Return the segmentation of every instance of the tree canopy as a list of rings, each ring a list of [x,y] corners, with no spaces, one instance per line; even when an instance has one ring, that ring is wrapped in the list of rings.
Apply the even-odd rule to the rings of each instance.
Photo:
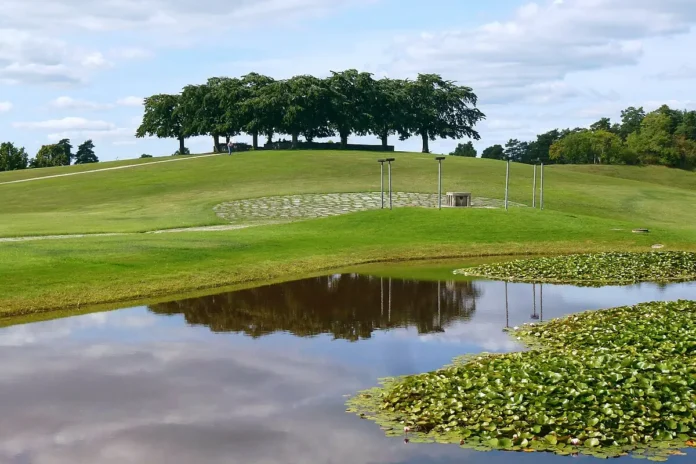
[[[501,145],[496,145],[483,150],[482,158],[507,159],[524,163],[593,164],[623,164],[646,165],[654,164],[686,169],[696,168],[696,111],[676,110],[664,105],[648,114],[642,107],[629,107],[621,112],[621,123],[614,123],[606,117],[600,119],[586,128],[564,129],[555,129],[537,136],[536,140],[528,142],[513,139],[508,141],[501,153]]]
[[[351,69],[343,71],[333,71],[326,79],[304,74],[280,81],[253,72],[239,78],[219,77],[209,79],[205,84],[186,86],[178,95],[160,94],[146,98],[142,123],[136,132],[136,137],[153,136],[164,138],[177,138],[180,143],[180,152],[184,152],[184,140],[188,137],[204,135],[212,136],[217,150],[220,136],[230,137],[242,133],[251,134],[254,148],[258,148],[258,134],[266,135],[270,144],[274,134],[289,134],[294,147],[301,136],[309,143],[315,139],[339,135],[342,147],[346,147],[350,134],[361,135],[372,134],[380,139],[383,147],[387,147],[389,135],[397,134],[403,139],[416,135],[422,136],[423,152],[429,152],[429,141],[439,138],[460,139],[466,137],[477,140],[480,134],[473,127],[486,116],[476,108],[477,96],[470,87],[460,86],[435,74],[421,74],[414,80],[376,79],[369,73]]]
[[[0,144],[0,171],[9,171],[25,169],[28,167],[29,160],[26,152],[24,148],[15,146],[12,142],[4,142]]]
[[[94,163],[98,162],[98,158],[94,152],[94,144],[91,140],[87,140],[78,146],[78,149],[75,156],[75,164],[81,164]]]

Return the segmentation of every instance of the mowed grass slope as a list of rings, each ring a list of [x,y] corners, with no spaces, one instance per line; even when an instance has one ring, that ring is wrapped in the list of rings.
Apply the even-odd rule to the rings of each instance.
[[[140,166],[136,168],[100,172],[21,183],[0,185],[0,237],[57,234],[113,232],[140,232],[159,229],[212,225],[223,223],[211,209],[221,202],[237,199],[303,193],[374,191],[379,189],[379,153],[351,152],[293,151],[246,153]],[[691,207],[696,200],[695,173],[654,168],[603,167],[592,171],[566,166],[550,166],[545,169],[545,207],[550,210],[630,221],[636,219],[645,227],[665,226],[679,228],[693,228],[694,222]],[[476,196],[500,199],[504,197],[505,164],[498,161],[450,157],[443,164],[443,191],[470,191]],[[437,185],[437,164],[431,155],[396,153],[393,168],[393,186],[395,191],[434,192]],[[532,205],[532,166],[513,163],[511,167],[510,201]],[[57,168],[62,173],[83,167]],[[623,176],[613,175],[623,169],[627,170]],[[41,173],[50,176],[49,169]]]
[[[493,255],[565,253],[604,250],[647,250],[657,240],[667,243],[670,248],[692,248],[696,234],[660,229],[647,236],[630,233],[631,222],[519,208],[511,210],[442,210],[406,208],[393,211],[379,210],[283,225],[263,226],[236,231],[173,233],[7,243],[0,243],[0,317],[63,308],[77,309],[93,304],[163,296],[202,289],[296,277],[356,264],[395,260],[465,257]]]
[[[666,249],[696,250],[696,223],[693,212],[696,190],[690,188],[694,173],[653,168],[628,169],[619,176],[614,167],[583,169],[571,166],[552,166],[545,169],[545,212],[529,208],[493,209],[432,209],[412,208],[369,211],[330,218],[220,232],[185,232],[0,243],[0,316],[27,315],[59,308],[67,314],[101,302],[111,304],[234,285],[246,285],[306,275],[364,263],[400,260],[624,250],[650,250],[654,243],[664,244]],[[309,193],[371,191],[379,189],[379,153],[298,151],[226,155],[0,186],[0,236],[102,232],[132,232],[220,223],[211,208],[222,201],[271,195]],[[505,163],[491,160],[448,158],[444,163],[444,190],[470,191],[478,197],[504,198]],[[394,190],[432,192],[437,186],[437,164],[430,155],[395,153]],[[510,200],[531,205],[532,166],[512,164]],[[648,227],[652,233],[643,236],[631,233],[635,227]]]

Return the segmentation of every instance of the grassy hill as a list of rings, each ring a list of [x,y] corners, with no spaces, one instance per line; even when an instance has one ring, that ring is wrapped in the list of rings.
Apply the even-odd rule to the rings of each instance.
[[[442,210],[412,208],[355,213],[337,217],[230,231],[132,235],[0,243],[0,316],[30,314],[51,309],[63,309],[70,313],[92,305],[158,297],[190,291],[295,277],[362,263],[423,258],[460,258],[472,256],[615,250],[649,250],[653,243],[663,243],[667,249],[696,249],[696,235],[694,173],[658,168],[556,166],[546,167],[546,211],[529,208]],[[378,191],[379,185],[378,153],[313,151],[254,153],[211,157],[11,184],[0,184],[0,236],[105,232],[133,232],[221,223],[211,209],[220,202],[261,196],[308,193]],[[467,190],[480,197],[503,198],[505,163],[489,160],[448,158],[443,164],[445,190]],[[432,192],[437,188],[437,164],[430,155],[397,153],[393,170],[395,191]],[[531,204],[532,167],[513,163],[511,170],[511,201]],[[648,236],[630,233],[633,227],[650,227]],[[56,168],[62,173],[83,167]]]
[[[0,237],[31,235],[109,232],[141,232],[149,230],[220,224],[224,223],[212,212],[215,205],[229,200],[286,194],[375,191],[379,189],[378,153],[309,151],[305,152],[265,152],[201,158],[179,162],[145,165],[131,169],[114,170],[13,184],[0,184]],[[677,227],[692,227],[693,223],[690,207],[696,200],[696,173],[656,168],[605,167],[593,169],[563,166],[550,166],[545,169],[545,207],[550,210],[622,220],[639,219],[642,226],[661,224]],[[504,197],[505,164],[498,161],[451,157],[443,163],[443,190],[471,191],[476,196],[499,199]],[[394,191],[435,192],[437,187],[437,164],[430,155],[397,153],[393,169]],[[531,205],[532,191],[532,166],[512,164],[509,200]],[[85,168],[78,166],[54,169],[61,174]],[[43,169],[40,175],[51,175],[51,169]]]

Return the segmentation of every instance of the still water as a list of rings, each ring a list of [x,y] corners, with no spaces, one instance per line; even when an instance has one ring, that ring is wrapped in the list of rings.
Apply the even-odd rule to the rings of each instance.
[[[545,320],[574,312],[656,300],[696,299],[696,284],[651,285],[603,288],[516,284],[487,281],[461,282],[423,282],[345,274],[311,279],[205,297],[0,329],[0,463],[22,464],[129,463],[167,464],[192,463],[455,463],[560,462],[572,459],[532,453],[479,453],[454,446],[404,444],[400,439],[386,438],[375,424],[344,412],[345,395],[373,386],[380,377],[422,372],[439,368],[458,355],[483,351],[500,352],[521,349],[502,329],[523,323]],[[670,459],[670,462],[696,462],[695,453]]]

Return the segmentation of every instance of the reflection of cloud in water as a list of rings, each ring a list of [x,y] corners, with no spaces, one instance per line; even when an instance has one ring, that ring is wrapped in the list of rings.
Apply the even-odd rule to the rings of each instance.
[[[404,446],[399,439],[387,439],[375,424],[344,413],[343,396],[374,384],[379,376],[439,367],[456,354],[477,351],[511,351],[520,347],[501,329],[531,321],[534,302],[530,285],[508,284],[508,315],[505,311],[505,284],[497,282],[441,285],[439,313],[436,283],[393,283],[392,307],[381,306],[381,280],[337,276],[276,288],[269,293],[256,290],[158,306],[155,310],[175,317],[163,317],[144,307],[0,329],[2,372],[0,379],[0,462],[12,464],[133,463],[274,463],[297,462],[326,463],[484,463],[558,461],[564,459],[546,455],[479,454],[450,446]],[[678,283],[661,290],[654,286],[600,289],[544,285],[544,319],[586,309],[608,307],[660,299],[694,298],[696,286]],[[214,334],[210,331],[237,331],[257,338],[231,333]],[[184,320],[203,326],[185,327]],[[537,311],[541,310],[537,285]]]
[[[310,359],[298,354],[257,350],[233,351],[223,343],[211,343],[204,347],[189,344],[140,346],[136,351],[125,347],[102,349],[102,357],[82,357],[79,352],[24,351],[12,347],[6,353],[16,366],[14,375],[0,380],[0,395],[3,413],[0,417],[0,462],[72,463],[77,462],[103,463],[278,462],[400,462],[407,452],[398,441],[386,439],[374,425],[343,413],[342,395],[362,387],[353,372],[326,360]],[[439,455],[447,449],[422,449]]]

